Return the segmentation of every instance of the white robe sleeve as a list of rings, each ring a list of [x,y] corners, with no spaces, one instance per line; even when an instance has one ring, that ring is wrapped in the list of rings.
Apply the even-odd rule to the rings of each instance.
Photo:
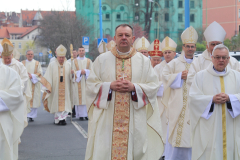
[[[164,88],[163,84],[162,84],[159,89],[157,93],[158,98],[159,97],[162,97],[163,96]]]
[[[2,99],[1,97],[0,99],[0,112],[10,111],[9,110],[9,109],[5,103]]]
[[[170,88],[175,89],[181,88],[183,84],[183,79],[181,79],[182,73],[181,71],[180,74],[179,72],[177,76],[171,85],[170,84]]]
[[[201,117],[207,119],[208,120],[211,116],[213,112],[210,112],[211,107],[212,103],[212,99],[213,100],[212,98],[205,110]]]
[[[90,70],[89,69],[85,69],[86,74],[85,77],[86,81],[90,73]]]
[[[82,77],[81,72],[81,70],[77,71],[76,72],[76,77],[77,75],[76,82],[79,83],[80,82]]]
[[[36,75],[35,74],[31,74],[32,78],[31,80],[33,84],[35,84],[39,81]]]
[[[110,89],[111,82],[103,82],[103,83],[100,89],[97,97],[95,101],[94,102],[94,106],[96,106],[98,108],[103,109],[107,109],[108,107],[107,102],[108,104],[108,94],[112,92]]]
[[[137,97],[138,101],[137,102],[133,101],[133,105],[135,109],[139,109],[147,105],[149,102],[147,97],[140,86],[134,83],[133,83],[135,87]]]
[[[233,118],[235,118],[240,115],[240,103],[237,97],[234,95],[229,94],[229,98],[231,103],[232,109],[233,110],[229,110],[228,108],[228,111],[232,117]]]

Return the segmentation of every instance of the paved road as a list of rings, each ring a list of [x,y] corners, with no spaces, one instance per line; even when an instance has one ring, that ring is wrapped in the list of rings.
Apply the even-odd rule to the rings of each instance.
[[[87,141],[74,125],[70,122],[70,118],[67,119],[67,126],[58,126],[53,124],[54,120],[53,114],[43,111],[42,105],[38,110],[38,116],[34,122],[30,122],[28,126],[25,129],[22,135],[21,140],[22,141],[19,147],[19,160],[84,160]],[[72,119],[79,124],[87,132],[87,121],[80,121],[74,118]]]

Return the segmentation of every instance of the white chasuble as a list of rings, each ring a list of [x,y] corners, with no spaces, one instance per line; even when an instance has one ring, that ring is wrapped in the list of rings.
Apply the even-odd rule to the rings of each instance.
[[[71,72],[71,64],[69,63],[65,60],[63,65],[60,65],[58,61],[56,60],[52,62],[51,62],[48,67],[45,73],[44,77],[42,77],[40,82],[44,85],[45,88],[51,92],[52,93],[44,93],[42,99],[45,110],[51,113],[61,112],[65,111],[68,112],[72,112],[71,93],[72,86],[71,77],[72,79]]]
[[[110,160],[114,159],[129,160],[150,160],[159,159],[163,152],[163,143],[161,137],[161,122],[159,114],[159,109],[157,104],[156,95],[159,88],[159,82],[148,58],[137,52],[132,48],[131,52],[127,55],[119,55],[115,46],[112,50],[98,56],[93,64],[93,68],[89,77],[87,80],[86,91],[86,101],[88,109],[89,122],[88,135],[88,141],[85,159],[88,160]],[[137,102],[132,99],[131,92],[122,93],[109,90],[112,81],[123,79],[131,81],[135,87],[137,98]]]
[[[209,50],[205,50],[202,54],[198,56],[199,57],[193,60],[195,61],[193,61],[189,70],[187,81],[187,83],[189,86],[190,87],[194,78],[195,74],[202,70],[206,69],[210,64],[212,64],[211,52],[210,54],[208,51]],[[228,66],[232,69],[238,71],[240,71],[240,67],[239,63],[234,57],[230,56],[230,58]]]
[[[90,73],[90,71],[92,68],[92,61],[89,59],[84,57],[84,59],[80,59],[79,57],[75,59],[74,60],[74,69],[76,72],[74,80],[75,78],[75,80],[73,84],[74,87],[73,102],[74,105],[86,105],[86,81]],[[87,75],[82,75],[81,72],[81,70],[85,70],[86,74]]]
[[[42,76],[42,71],[41,64],[37,61],[33,59],[32,61],[25,60],[23,61],[22,62],[26,68],[29,74],[30,73],[32,75],[32,79],[29,79],[31,86],[32,95],[32,99],[31,100],[29,104],[28,102],[28,108],[39,108],[41,105],[41,85],[40,81]]]
[[[23,117],[24,115],[25,128],[28,124],[27,117],[27,112],[28,114],[31,110],[32,109],[28,108],[28,105],[32,97],[31,88],[31,84],[29,80],[29,78],[26,67],[20,62],[13,58],[12,59],[10,66],[9,64],[8,66],[13,69],[18,73],[21,78],[21,88],[23,93],[25,106],[25,111]]]
[[[189,92],[189,101],[191,122],[192,140],[192,160],[240,160],[240,117],[239,115],[234,118],[231,116],[230,112],[227,107],[227,104],[217,104],[213,103],[214,107],[211,116],[206,119],[202,116],[206,109],[208,105],[212,102],[213,96],[220,93],[225,93],[229,95],[233,112],[233,113],[237,113],[235,109],[239,109],[239,105],[234,108],[234,103],[230,97],[236,97],[237,101],[240,102],[240,73],[234,70],[230,69],[230,66],[227,66],[226,73],[221,74],[217,74],[215,70],[214,71],[213,66],[211,63],[206,70],[201,71],[196,74]]]
[[[19,139],[23,131],[24,127],[24,118],[23,116],[25,111],[24,100],[21,88],[21,79],[19,75],[12,69],[4,65],[0,65],[0,71],[1,75],[0,80],[0,102],[1,100],[0,107],[0,159],[3,160],[17,160],[18,158],[18,145]]]
[[[161,124],[162,128],[162,137],[164,144],[166,144],[167,132],[168,123],[167,116],[167,106],[164,105],[162,101],[167,101],[166,98],[164,100],[163,97],[169,97],[170,92],[170,88],[165,89],[163,85],[163,79],[162,75],[163,75],[162,73],[164,68],[167,64],[165,60],[163,61],[159,64],[154,67],[155,73],[157,74],[160,84],[161,86],[162,84],[163,90],[164,88],[163,94],[166,94],[166,96],[157,96],[157,98],[160,114],[162,125]]]
[[[167,106],[168,125],[169,129],[168,141],[172,146],[173,147],[178,147],[191,148],[190,131],[190,121],[188,103],[187,105],[188,99],[188,92],[189,88],[186,84],[186,80],[181,80],[181,75],[182,71],[187,70],[189,70],[191,63],[187,63],[184,52],[183,50],[180,56],[180,57],[169,62],[163,70],[163,76],[164,88],[170,88],[170,93],[166,94],[163,95],[163,97],[164,101],[162,101],[165,106]],[[171,87],[177,77],[183,82],[182,85],[177,88],[175,88]]]

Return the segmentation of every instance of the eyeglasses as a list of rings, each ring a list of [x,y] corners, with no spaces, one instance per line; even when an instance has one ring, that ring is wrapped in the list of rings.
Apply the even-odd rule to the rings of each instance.
[[[213,55],[214,59],[218,60],[223,59],[221,60],[225,60],[229,59],[229,57],[223,56],[214,56]]]
[[[189,48],[193,49],[196,47],[194,46],[189,46],[188,45],[184,46],[188,49],[191,49]]]
[[[212,46],[215,46],[220,44],[222,43],[211,43]]]

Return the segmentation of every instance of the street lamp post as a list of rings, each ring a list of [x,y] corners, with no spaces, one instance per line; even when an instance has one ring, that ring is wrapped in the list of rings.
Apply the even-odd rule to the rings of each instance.
[[[99,0],[99,16],[100,30],[100,38],[103,39],[102,26],[102,5],[101,0]]]
[[[160,11],[156,12],[158,13],[158,28],[157,35],[157,39],[159,39],[159,27],[160,17],[159,19],[160,15]],[[159,5],[160,4],[152,0],[149,0],[150,4],[151,2],[157,4],[160,9],[162,7]]]
[[[189,27],[190,27],[190,9],[189,0],[185,0],[185,29]]]

